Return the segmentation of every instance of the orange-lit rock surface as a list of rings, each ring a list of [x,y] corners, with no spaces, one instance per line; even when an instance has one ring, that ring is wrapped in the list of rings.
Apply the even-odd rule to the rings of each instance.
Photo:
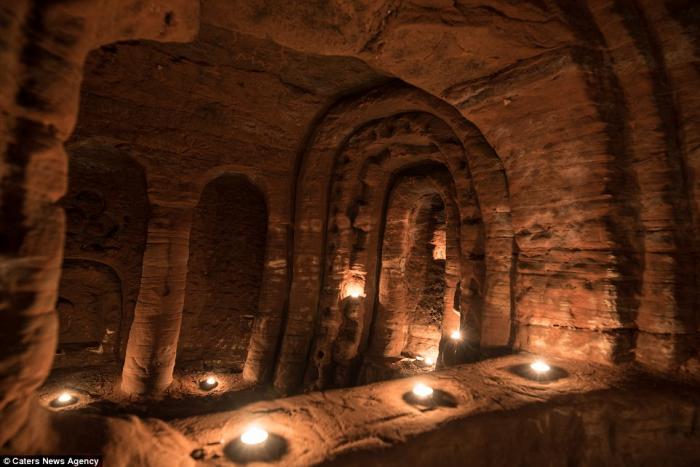
[[[536,465],[541,464],[612,465],[628,463],[635,465],[681,465],[698,461],[700,436],[693,425],[700,402],[692,387],[675,386],[644,378],[628,367],[613,368],[571,361],[549,360],[550,364],[563,370],[567,376],[552,382],[531,381],[512,372],[512,368],[531,363],[535,358],[524,355],[496,359],[438,372],[431,375],[374,384],[362,387],[309,394],[276,401],[253,404],[237,411],[180,420],[171,424],[190,439],[192,449],[203,449],[205,454],[199,465],[225,465],[224,446],[241,434],[249,424],[254,423],[288,439],[288,453],[278,461],[277,465],[438,465]],[[403,398],[418,380],[447,393],[453,398],[454,407],[446,405],[431,409],[408,404]]]
[[[327,1],[173,0],[16,0],[0,7],[0,448],[2,453],[101,452],[115,465],[182,465],[227,462],[219,441],[232,438],[252,414],[264,414],[289,442],[282,464],[429,464],[436,458],[453,465],[606,464],[693,465],[700,451],[695,424],[700,367],[699,243],[700,97],[700,3],[690,0],[483,0],[331,0]],[[524,350],[549,359],[568,371],[569,377],[547,385],[533,385],[504,370],[527,356],[504,356]],[[400,397],[413,378],[424,378],[452,395],[458,405],[417,412]],[[81,395],[80,403],[53,413],[45,407],[67,388]],[[216,374],[220,384],[212,391],[199,388],[202,379]]]

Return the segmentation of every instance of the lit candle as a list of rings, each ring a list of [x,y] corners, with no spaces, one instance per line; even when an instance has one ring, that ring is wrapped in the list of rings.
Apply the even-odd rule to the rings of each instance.
[[[240,438],[242,443],[248,445],[258,445],[266,441],[269,435],[267,431],[259,427],[254,425],[247,428],[243,433]]]
[[[209,390],[213,389],[218,386],[218,381],[215,377],[211,376],[209,376],[204,380],[200,381],[200,388],[204,390]]]
[[[70,392],[64,391],[57,396],[50,404],[54,407],[62,407],[74,404],[78,401],[77,397],[73,396]]]
[[[413,387],[412,391],[415,396],[421,399],[429,398],[434,392],[433,388],[422,383],[418,383]]]
[[[350,297],[356,299],[364,295],[364,288],[362,284],[356,283],[349,283],[346,287],[346,297]]]
[[[541,360],[537,360],[530,365],[530,367],[534,372],[538,374],[542,374],[548,372],[552,368],[548,364]]]

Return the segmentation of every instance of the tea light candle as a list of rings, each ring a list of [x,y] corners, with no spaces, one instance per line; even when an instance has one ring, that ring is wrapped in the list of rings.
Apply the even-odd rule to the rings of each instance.
[[[201,381],[199,385],[202,390],[209,390],[213,389],[218,386],[218,381],[215,377],[211,376],[210,376],[205,379]]]
[[[57,396],[51,403],[52,406],[57,407],[63,407],[74,404],[78,401],[77,397],[73,396],[70,392],[64,391]]]
[[[248,445],[259,445],[263,443],[268,439],[269,435],[267,431],[260,427],[254,425],[247,428],[243,433],[240,438],[242,443]]]
[[[541,360],[537,360],[530,365],[530,367],[534,372],[538,374],[542,374],[550,371],[551,367],[545,362]]]
[[[421,399],[425,399],[431,396],[434,392],[433,388],[422,383],[418,383],[414,385],[412,391],[413,395]]]

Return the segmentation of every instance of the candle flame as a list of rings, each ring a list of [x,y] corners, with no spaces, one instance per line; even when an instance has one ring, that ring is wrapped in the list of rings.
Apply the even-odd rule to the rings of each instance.
[[[347,285],[346,290],[346,296],[354,298],[358,298],[364,295],[364,287],[360,284],[356,283],[352,283]]]
[[[551,368],[547,363],[541,360],[537,360],[530,365],[530,368],[534,371],[539,374],[548,372]]]
[[[433,388],[422,383],[417,383],[413,388],[412,393],[417,397],[422,399],[431,396],[434,392]]]
[[[262,443],[266,441],[269,435],[267,431],[257,426],[251,426],[244,431],[240,438],[241,442],[247,445],[257,445]]]

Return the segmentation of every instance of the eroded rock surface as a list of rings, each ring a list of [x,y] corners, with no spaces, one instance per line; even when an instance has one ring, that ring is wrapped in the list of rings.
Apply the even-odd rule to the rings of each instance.
[[[447,464],[478,458],[489,466],[504,458],[509,463],[685,463],[697,461],[696,404],[690,384],[700,384],[699,228],[700,5],[689,0],[481,1],[473,0],[285,1],[172,0],[20,1],[0,7],[0,310],[0,442],[3,452],[70,451],[65,433],[85,421],[86,451],[104,450],[114,464],[179,465],[223,460],[214,445],[251,414],[268,413],[289,437],[293,462],[352,464],[376,457],[387,466],[411,459],[428,465],[438,450]],[[293,392],[351,386],[416,373],[454,393],[458,406],[416,414],[395,396],[408,380],[308,395],[176,423],[182,434],[160,421],[81,418],[88,411],[145,413],[161,402],[169,404],[157,416],[174,417],[171,407],[197,397],[204,412]],[[552,359],[572,372],[571,379],[536,389],[503,375],[497,359],[429,375],[433,359],[438,369],[521,350]],[[88,376],[73,386],[83,398],[75,409],[47,413],[37,403],[37,391],[54,369],[39,399],[43,405],[72,377]],[[201,390],[201,380],[219,374],[218,390]]]

